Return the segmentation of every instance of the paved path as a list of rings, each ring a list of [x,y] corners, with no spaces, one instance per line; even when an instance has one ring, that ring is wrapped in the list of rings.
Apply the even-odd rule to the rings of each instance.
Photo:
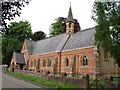
[[[25,88],[38,88],[37,90],[39,89],[42,90],[40,89],[44,90],[48,90],[41,87],[31,84],[21,80],[15,78],[8,75],[4,73],[2,73],[2,88],[18,88],[20,90],[24,90],[19,88],[24,88],[26,90]],[[0,77],[1,77],[1,76],[0,75]],[[27,89],[27,90],[28,90],[29,89]],[[34,90],[35,89],[33,89],[33,90]]]

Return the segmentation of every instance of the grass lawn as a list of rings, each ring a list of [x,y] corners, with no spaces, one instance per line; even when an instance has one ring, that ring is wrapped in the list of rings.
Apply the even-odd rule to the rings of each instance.
[[[98,87],[101,88],[103,87],[105,82],[104,79],[99,79],[97,82]],[[90,86],[92,87],[96,87],[96,80],[90,79],[89,83],[90,81]]]
[[[32,76],[27,74],[23,74],[15,72],[8,72],[9,75],[10,73],[10,75],[15,77],[29,82],[37,85],[40,86],[42,85],[47,87],[50,88],[59,88],[57,89],[62,90],[66,88],[70,88],[70,90],[73,89],[73,90],[79,88],[77,86],[65,83],[61,83],[57,81],[53,80],[47,80],[43,78],[39,77]]]
[[[98,86],[102,86],[103,87],[105,83],[105,79],[101,78],[97,81]],[[114,76],[113,81],[110,82],[114,83],[120,83],[120,77],[116,77],[116,79]],[[96,85],[96,84],[95,80],[91,79],[90,80],[90,86],[91,84],[94,88]]]
[[[120,77],[116,78],[114,76],[113,81],[113,82],[117,82],[120,83]]]

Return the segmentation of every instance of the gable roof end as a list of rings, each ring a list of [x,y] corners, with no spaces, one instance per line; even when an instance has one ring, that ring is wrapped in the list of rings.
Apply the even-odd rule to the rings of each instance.
[[[26,64],[24,56],[24,54],[20,53],[16,53],[16,63],[21,64]]]
[[[31,40],[27,40],[26,38],[26,44],[28,51],[28,52],[31,56],[34,48],[35,42],[36,41]]]

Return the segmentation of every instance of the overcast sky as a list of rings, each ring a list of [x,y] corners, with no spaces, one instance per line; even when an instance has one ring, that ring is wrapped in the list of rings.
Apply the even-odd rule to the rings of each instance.
[[[71,1],[72,12],[73,14],[73,18],[78,20],[80,24],[82,30],[88,28],[95,27],[94,22],[91,18],[92,13],[91,12],[94,1],[95,0],[31,0],[31,1],[27,6],[23,8],[21,14],[22,12],[21,16],[16,18],[15,21],[26,20],[30,22],[32,27],[32,31],[34,32],[39,31],[44,31],[47,35],[49,34],[49,30],[51,23],[53,23],[55,19],[55,18],[62,17],[66,17],[68,16],[68,12],[70,4]]]

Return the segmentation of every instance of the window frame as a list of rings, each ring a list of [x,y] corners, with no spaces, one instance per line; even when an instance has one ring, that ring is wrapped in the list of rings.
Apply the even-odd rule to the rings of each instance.
[[[48,59],[48,65],[46,66],[51,67],[51,59]]]
[[[70,21],[69,24],[69,28],[71,28],[72,23]]]
[[[82,58],[82,66],[87,66],[88,64],[88,59],[86,55],[83,55]]]
[[[69,60],[66,56],[65,61],[65,66],[68,67],[69,65]]]
[[[43,67],[46,67],[46,61],[47,60],[43,59]]]

